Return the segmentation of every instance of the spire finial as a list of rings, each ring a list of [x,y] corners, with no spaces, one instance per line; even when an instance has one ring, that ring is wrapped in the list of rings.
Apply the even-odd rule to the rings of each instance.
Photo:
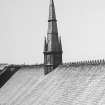
[[[56,20],[56,16],[55,11],[54,1],[52,0],[50,0],[49,13],[49,21],[54,20]]]
[[[54,4],[53,0],[50,0],[50,4]]]

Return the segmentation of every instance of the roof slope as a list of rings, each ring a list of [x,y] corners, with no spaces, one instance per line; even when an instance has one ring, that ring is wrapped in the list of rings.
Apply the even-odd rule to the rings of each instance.
[[[101,64],[97,65],[84,65],[76,67],[72,66],[62,65],[52,72],[45,76],[37,76],[38,72],[37,72],[33,74],[33,71],[25,69],[23,73],[23,70],[22,70],[16,73],[5,85],[0,91],[0,100],[1,104],[5,103],[8,105],[105,105],[105,64]],[[30,74],[31,76],[28,75]]]
[[[22,67],[21,69],[16,72],[0,90],[0,104],[2,103],[4,104],[10,102],[8,101],[13,101],[13,100],[18,98],[28,89],[34,84],[38,81],[38,79],[44,76],[43,73],[43,67]]]

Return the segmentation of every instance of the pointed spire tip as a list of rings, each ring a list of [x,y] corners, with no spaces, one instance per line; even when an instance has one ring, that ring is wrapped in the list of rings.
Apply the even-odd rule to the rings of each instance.
[[[50,4],[54,4],[54,1],[52,0],[50,0]]]
[[[54,20],[56,21],[56,17],[55,10],[54,1],[52,0],[50,0],[49,11],[49,21]]]

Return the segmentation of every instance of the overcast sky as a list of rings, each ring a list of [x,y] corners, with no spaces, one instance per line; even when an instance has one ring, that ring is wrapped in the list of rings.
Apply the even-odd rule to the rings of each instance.
[[[43,63],[43,50],[44,38],[47,34],[48,24],[47,22],[48,18],[48,13],[49,4],[50,0],[0,0],[0,63],[5,63],[24,64],[22,63],[28,64]],[[63,53],[63,61],[66,62],[82,60],[95,59],[105,59],[105,0],[54,0],[58,24],[59,36],[60,34],[62,39]]]

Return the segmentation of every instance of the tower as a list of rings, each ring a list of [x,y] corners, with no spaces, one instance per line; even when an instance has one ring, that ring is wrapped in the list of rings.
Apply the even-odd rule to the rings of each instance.
[[[46,74],[50,72],[54,69],[60,64],[62,64],[62,50],[61,37],[58,37],[58,34],[57,23],[55,11],[54,2],[53,0],[50,0],[49,11],[48,27],[47,38],[45,36],[44,51],[44,73]]]

